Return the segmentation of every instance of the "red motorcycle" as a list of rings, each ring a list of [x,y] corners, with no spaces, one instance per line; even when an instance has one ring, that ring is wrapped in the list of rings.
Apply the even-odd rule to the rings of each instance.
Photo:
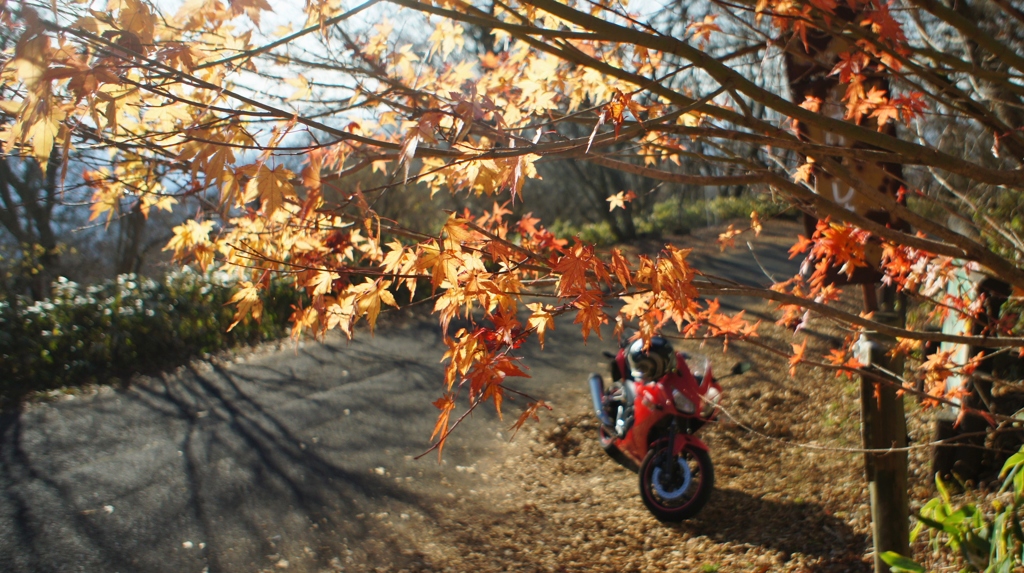
[[[661,339],[664,347],[664,365],[647,378],[635,375],[627,361],[627,352],[638,352],[637,343],[621,348],[617,354],[604,353],[611,361],[612,386],[606,390],[600,375],[591,374],[589,383],[597,416],[601,423],[599,437],[602,447],[615,460],[639,472],[641,499],[657,520],[676,522],[695,516],[709,499],[714,485],[714,472],[708,446],[695,434],[708,422],[716,418],[722,389],[712,374],[710,361],[705,357],[676,353]],[[733,367],[733,375],[750,370],[750,364],[743,362]]]

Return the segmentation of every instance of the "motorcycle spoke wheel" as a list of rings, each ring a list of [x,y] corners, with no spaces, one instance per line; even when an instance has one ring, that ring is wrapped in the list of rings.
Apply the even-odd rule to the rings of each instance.
[[[709,499],[714,483],[713,467],[708,452],[687,446],[677,457],[672,455],[671,448],[664,445],[651,449],[641,465],[639,473],[641,497],[645,505],[652,514],[661,521],[677,522],[695,516]]]

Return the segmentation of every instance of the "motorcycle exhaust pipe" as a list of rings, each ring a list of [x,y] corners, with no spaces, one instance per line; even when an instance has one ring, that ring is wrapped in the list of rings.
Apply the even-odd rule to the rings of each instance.
[[[606,427],[615,429],[615,421],[605,412],[602,401],[604,396],[603,380],[599,374],[591,373],[589,380],[589,384],[594,405],[595,412],[600,422]]]

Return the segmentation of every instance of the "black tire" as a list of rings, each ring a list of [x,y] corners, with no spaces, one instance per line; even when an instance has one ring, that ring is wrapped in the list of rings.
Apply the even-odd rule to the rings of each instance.
[[[614,443],[614,438],[609,435],[602,425],[598,431],[598,439],[601,446],[605,453],[616,462],[623,467],[633,472],[637,472],[638,468],[635,462],[619,449]]]
[[[644,505],[659,520],[665,522],[678,522],[695,516],[708,501],[714,486],[714,470],[709,454],[705,451],[689,446],[674,458],[676,467],[671,466],[672,461],[667,459],[672,457],[670,444],[664,443],[651,448],[639,468],[640,492]],[[690,476],[686,479],[685,470],[681,464],[688,468]]]

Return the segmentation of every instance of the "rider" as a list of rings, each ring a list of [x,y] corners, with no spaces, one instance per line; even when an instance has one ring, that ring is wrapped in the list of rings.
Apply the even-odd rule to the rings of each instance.
[[[634,384],[638,382],[644,384],[657,380],[676,367],[674,348],[666,339],[660,336],[655,336],[650,339],[650,344],[645,351],[643,339],[638,339],[630,344],[626,352],[628,370],[623,379],[621,400],[622,404],[618,409],[616,420],[616,432],[620,438],[625,436],[634,421],[634,411],[633,404],[636,394]]]

